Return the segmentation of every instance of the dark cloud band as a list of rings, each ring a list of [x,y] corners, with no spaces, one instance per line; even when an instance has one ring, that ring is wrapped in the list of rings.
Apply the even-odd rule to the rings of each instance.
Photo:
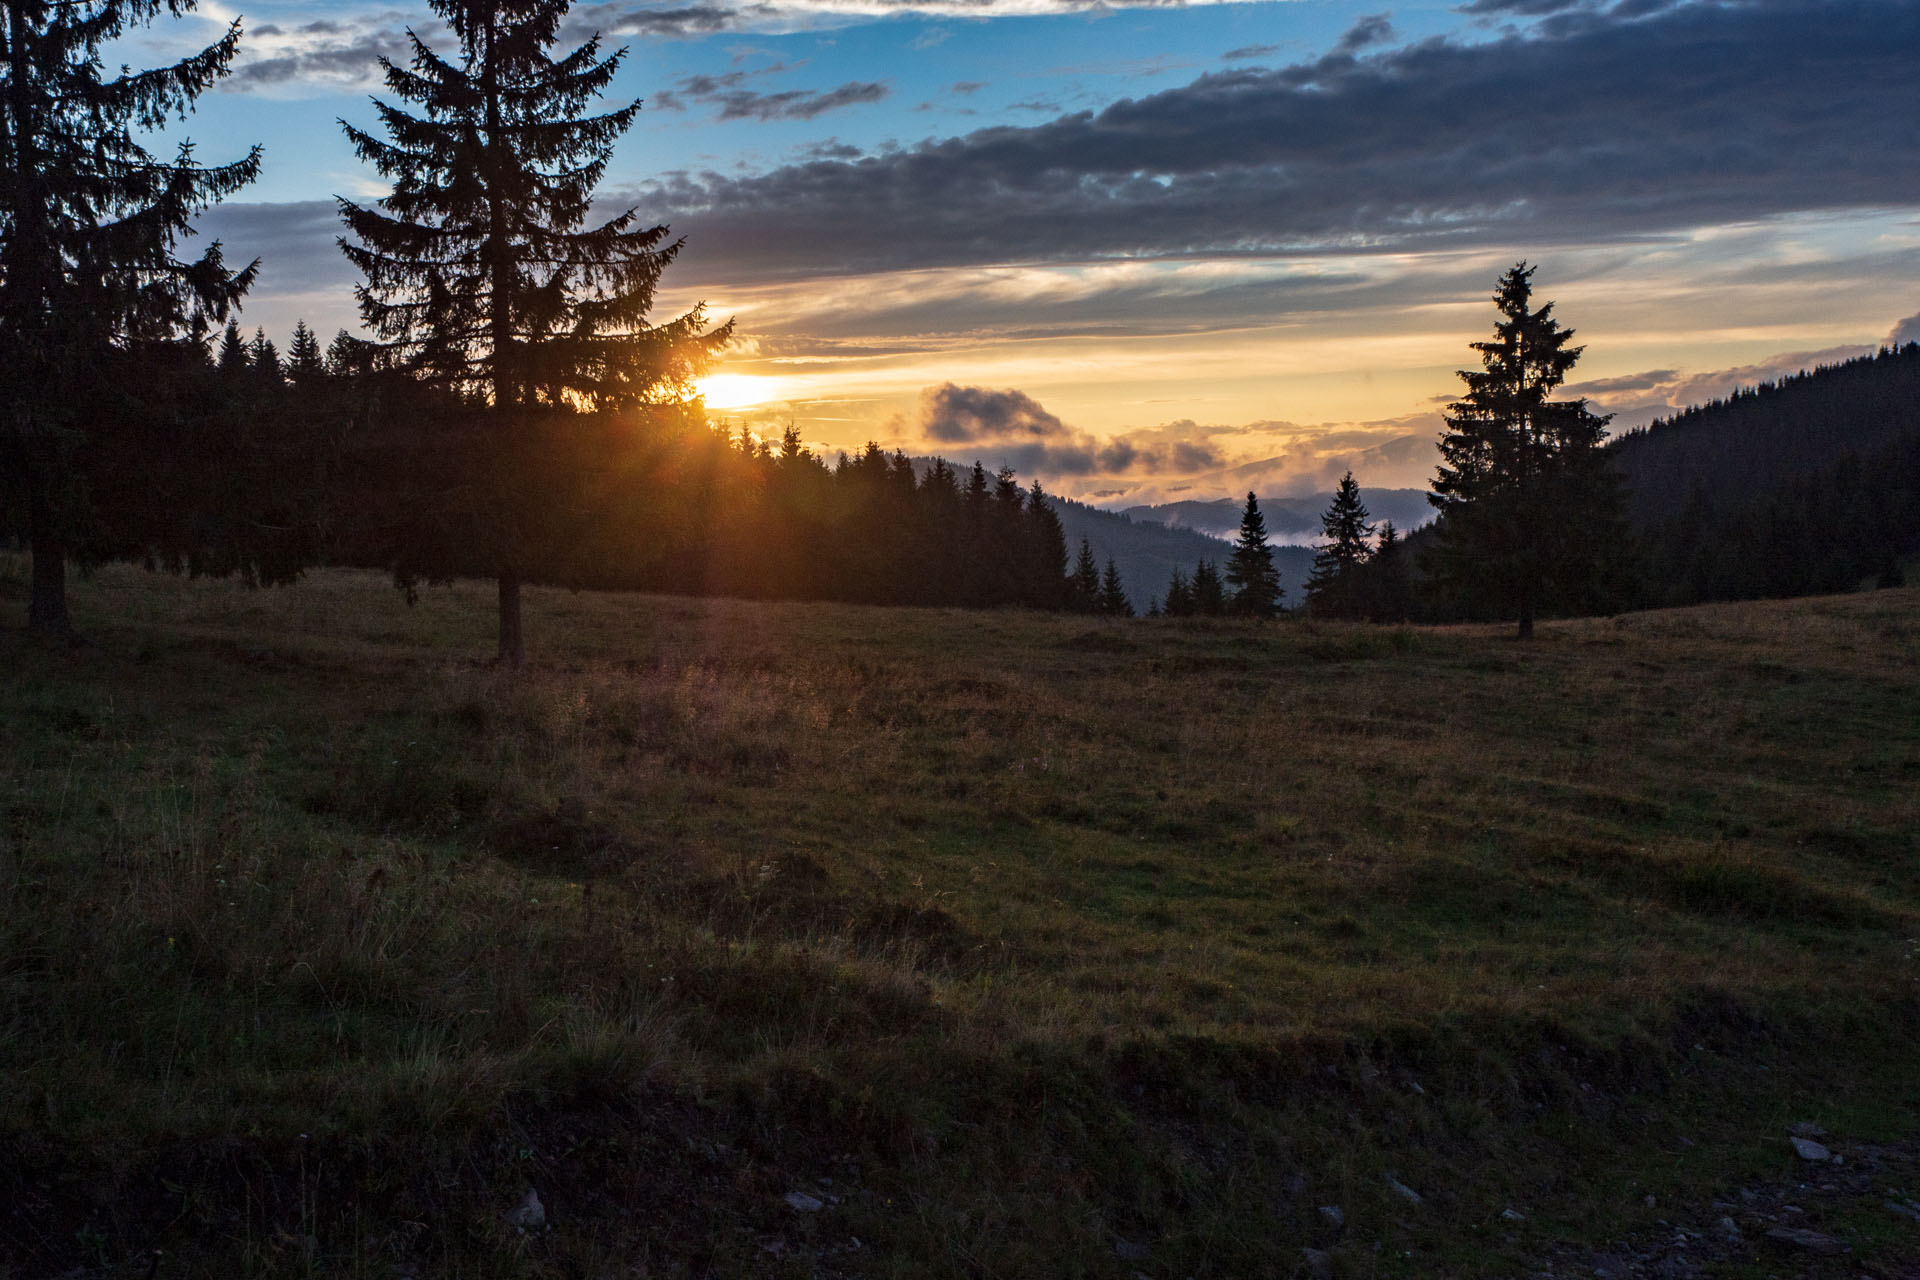
[[[854,160],[816,160],[753,176],[680,174],[635,193],[639,204],[691,234],[688,262],[709,278],[770,279],[833,272],[1136,255],[1271,253],[1334,248],[1418,248],[1624,237],[1782,213],[1920,204],[1920,7],[1903,0],[1780,0],[1745,4],[1694,3],[1636,18],[1603,18],[1471,44],[1434,40],[1364,58],[1348,51],[1282,69],[1240,68],[1207,75],[1183,87],[1029,128],[1001,127]],[[1352,33],[1355,46],[1385,34],[1378,24]]]

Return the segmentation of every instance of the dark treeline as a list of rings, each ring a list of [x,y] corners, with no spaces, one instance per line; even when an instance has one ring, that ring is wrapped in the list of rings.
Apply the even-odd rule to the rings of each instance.
[[[1920,554],[1920,345],[1909,344],[1764,384],[1622,434],[1603,450],[1621,491],[1626,520],[1621,553],[1567,592],[1548,581],[1542,611],[1567,614],[1837,592],[1865,586],[1903,585],[1903,566]],[[1349,579],[1359,600],[1309,593],[1309,607],[1327,616],[1387,619],[1396,613],[1420,621],[1491,620],[1506,616],[1498,596],[1435,575],[1431,551],[1444,529],[1429,526],[1407,537],[1391,556],[1363,549]],[[1327,551],[1340,541],[1330,508]]]
[[[487,574],[500,510],[518,512],[513,535],[526,581],[576,587],[888,604],[1098,609],[1098,592],[1078,592],[1068,570],[1068,544],[1048,497],[1037,483],[1023,489],[1010,470],[956,469],[940,458],[921,464],[873,445],[830,463],[803,444],[793,428],[777,444],[708,424],[697,404],[675,403],[593,413],[551,409],[525,447],[476,439],[462,398],[400,373],[364,367],[367,351],[343,337],[323,359],[302,325],[294,342],[309,358],[283,361],[263,336],[246,343],[230,330],[213,358],[180,357],[199,374],[185,379],[230,419],[252,422],[257,438],[327,440],[323,467],[303,467],[305,516],[283,522],[302,536],[290,549],[307,559],[390,570],[404,587]],[[544,497],[545,501],[502,502],[502,491]]]
[[[1672,605],[1841,591],[1868,580],[1896,584],[1902,562],[1920,552],[1920,345],[1909,344],[1753,388],[1622,435],[1609,451],[1623,479],[1641,564],[1644,604]]]
[[[216,359],[195,341],[146,341],[105,349],[91,376],[87,431],[70,459],[70,484],[86,501],[63,501],[68,557],[84,566],[124,559],[167,571],[216,576],[236,575],[254,586],[290,584],[323,553],[319,502],[344,425],[338,406],[314,395],[326,377],[318,359],[291,376],[263,336],[243,343],[232,332]],[[0,535],[26,536],[25,521],[10,529],[7,516],[24,514],[27,504],[0,503]]]

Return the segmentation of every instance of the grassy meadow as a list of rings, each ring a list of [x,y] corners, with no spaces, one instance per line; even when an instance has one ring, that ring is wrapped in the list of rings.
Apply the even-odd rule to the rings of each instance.
[[[109,569],[73,586],[85,649],[53,653],[24,639],[25,560],[0,558],[0,976],[0,1275],[1195,1276],[1525,1274],[1566,1253],[1716,1218],[1739,1186],[1806,1179],[1786,1131],[1815,1121],[1837,1149],[1911,1150],[1920,1118],[1920,590],[1547,623],[1527,646],[1496,629],[1154,621],[530,592],[528,671],[493,669],[489,584],[426,591],[412,608],[378,576],[330,570],[278,592]],[[1813,1210],[1849,1256],[1781,1255],[1756,1235],[1721,1262],[1730,1274],[1895,1274],[1920,1265],[1920,1224],[1880,1210],[1889,1195],[1920,1197],[1913,1167],[1893,1165],[1866,1191]],[[547,1222],[523,1232],[507,1216],[531,1187]]]

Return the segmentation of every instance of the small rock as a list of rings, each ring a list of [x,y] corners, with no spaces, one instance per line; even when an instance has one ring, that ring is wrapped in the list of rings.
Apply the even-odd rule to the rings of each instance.
[[[1328,1251],[1311,1248],[1302,1248],[1302,1256],[1310,1272],[1319,1280],[1329,1280],[1334,1275],[1332,1257]]]
[[[810,1213],[818,1212],[824,1207],[824,1203],[821,1199],[802,1192],[794,1191],[787,1193],[784,1197],[784,1201],[788,1207],[797,1212]]]
[[[1920,1223],[1920,1209],[1910,1204],[1904,1204],[1889,1200],[1886,1204],[1887,1208],[1896,1214],[1904,1216]]]
[[[1517,1222],[1526,1220],[1526,1215],[1508,1207],[1503,1210],[1500,1216],[1504,1220]]]
[[[1832,1152],[1820,1143],[1804,1137],[1794,1136],[1789,1141],[1798,1155],[1807,1161],[1823,1162],[1832,1158]]]
[[[1344,1214],[1340,1205],[1324,1205],[1319,1207],[1319,1213],[1326,1218],[1336,1226],[1344,1226]]]
[[[1767,1231],[1766,1238],[1776,1243],[1802,1249],[1818,1254],[1831,1256],[1849,1252],[1851,1247],[1841,1240],[1809,1229],[1799,1228],[1773,1227]]]
[[[521,1202],[507,1213],[505,1221],[509,1227],[523,1232],[537,1230],[546,1224],[546,1213],[544,1207],[535,1190],[530,1187]]]
[[[1729,1216],[1722,1216],[1719,1220],[1718,1225],[1722,1234],[1731,1240],[1738,1240],[1741,1235],[1740,1229],[1736,1222]]]
[[[1650,1209],[1656,1207],[1656,1196],[1649,1194],[1643,1197],[1644,1206]]]
[[[1425,1198],[1419,1193],[1402,1183],[1391,1175],[1387,1176],[1387,1184],[1391,1189],[1414,1205],[1421,1205]]]

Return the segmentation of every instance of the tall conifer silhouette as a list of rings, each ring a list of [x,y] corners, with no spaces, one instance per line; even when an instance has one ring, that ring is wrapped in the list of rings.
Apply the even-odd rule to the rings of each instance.
[[[1493,340],[1472,343],[1483,367],[1458,372],[1467,392],[1449,407],[1431,502],[1442,511],[1434,564],[1458,587],[1489,591],[1503,610],[1516,617],[1518,638],[1531,638],[1536,611],[1552,597],[1581,603],[1600,590],[1603,557],[1620,552],[1625,536],[1618,488],[1601,447],[1608,418],[1590,413],[1583,399],[1555,401],[1548,399],[1583,352],[1552,314],[1553,303],[1531,307],[1531,269],[1523,261],[1504,273],[1492,298],[1500,314]]]
[[[1097,612],[1112,616],[1132,618],[1135,612],[1127,596],[1114,559],[1109,557],[1100,581]]]
[[[1264,522],[1255,495],[1249,492],[1243,515],[1239,537],[1227,563],[1226,580],[1234,587],[1233,606],[1238,613],[1261,618],[1271,617],[1277,609],[1282,592]]]
[[[1375,530],[1350,469],[1344,476],[1321,520],[1325,542],[1318,548],[1305,589],[1305,598],[1312,613],[1332,617],[1352,617],[1365,610],[1359,588],[1359,568],[1368,560],[1371,550],[1369,540]]]
[[[1099,568],[1089,541],[1083,537],[1076,559],[1074,569],[1069,579],[1068,590],[1069,608],[1079,612],[1093,612],[1098,608],[1101,585]]]
[[[298,320],[293,331],[286,360],[286,373],[288,378],[297,384],[309,384],[323,378],[326,373],[325,361],[316,336],[303,320]]]
[[[1227,598],[1219,570],[1211,561],[1203,560],[1197,563],[1191,582],[1195,613],[1205,616],[1220,616],[1227,611]]]
[[[212,46],[167,67],[112,75],[103,66],[103,50],[164,10],[174,16],[193,10],[193,0],[8,0],[0,29],[0,404],[0,529],[19,520],[32,554],[29,628],[37,634],[74,638],[65,598],[65,561],[88,531],[88,502],[75,463],[89,433],[89,412],[128,346],[169,342],[184,330],[196,339],[235,305],[254,279],[257,264],[229,271],[217,241],[192,262],[174,256],[195,215],[252,180],[259,170],[259,148],[229,165],[200,166],[189,143],[181,143],[172,161],[156,160],[141,137],[190,111],[195,99],[227,72],[239,45],[238,21]]]
[[[376,209],[338,200],[350,236],[340,246],[366,279],[357,291],[364,321],[401,367],[483,409],[472,448],[486,460],[480,516],[498,583],[499,657],[515,666],[524,659],[520,599],[536,514],[559,504],[557,495],[532,492],[530,477],[550,473],[540,465],[543,428],[573,409],[649,405],[683,397],[729,335],[730,325],[709,331],[703,306],[660,326],[647,323],[659,280],[681,247],[664,226],[645,227],[632,209],[590,228],[585,219],[615,143],[641,108],[637,101],[600,114],[585,114],[611,82],[626,50],[602,55],[598,37],[557,58],[551,53],[567,4],[553,0],[432,0],[458,47],[445,57],[410,32],[412,58],[405,69],[382,59],[389,92],[419,109],[417,115],[375,99],[387,139],[342,124],[356,152],[393,185]]]

